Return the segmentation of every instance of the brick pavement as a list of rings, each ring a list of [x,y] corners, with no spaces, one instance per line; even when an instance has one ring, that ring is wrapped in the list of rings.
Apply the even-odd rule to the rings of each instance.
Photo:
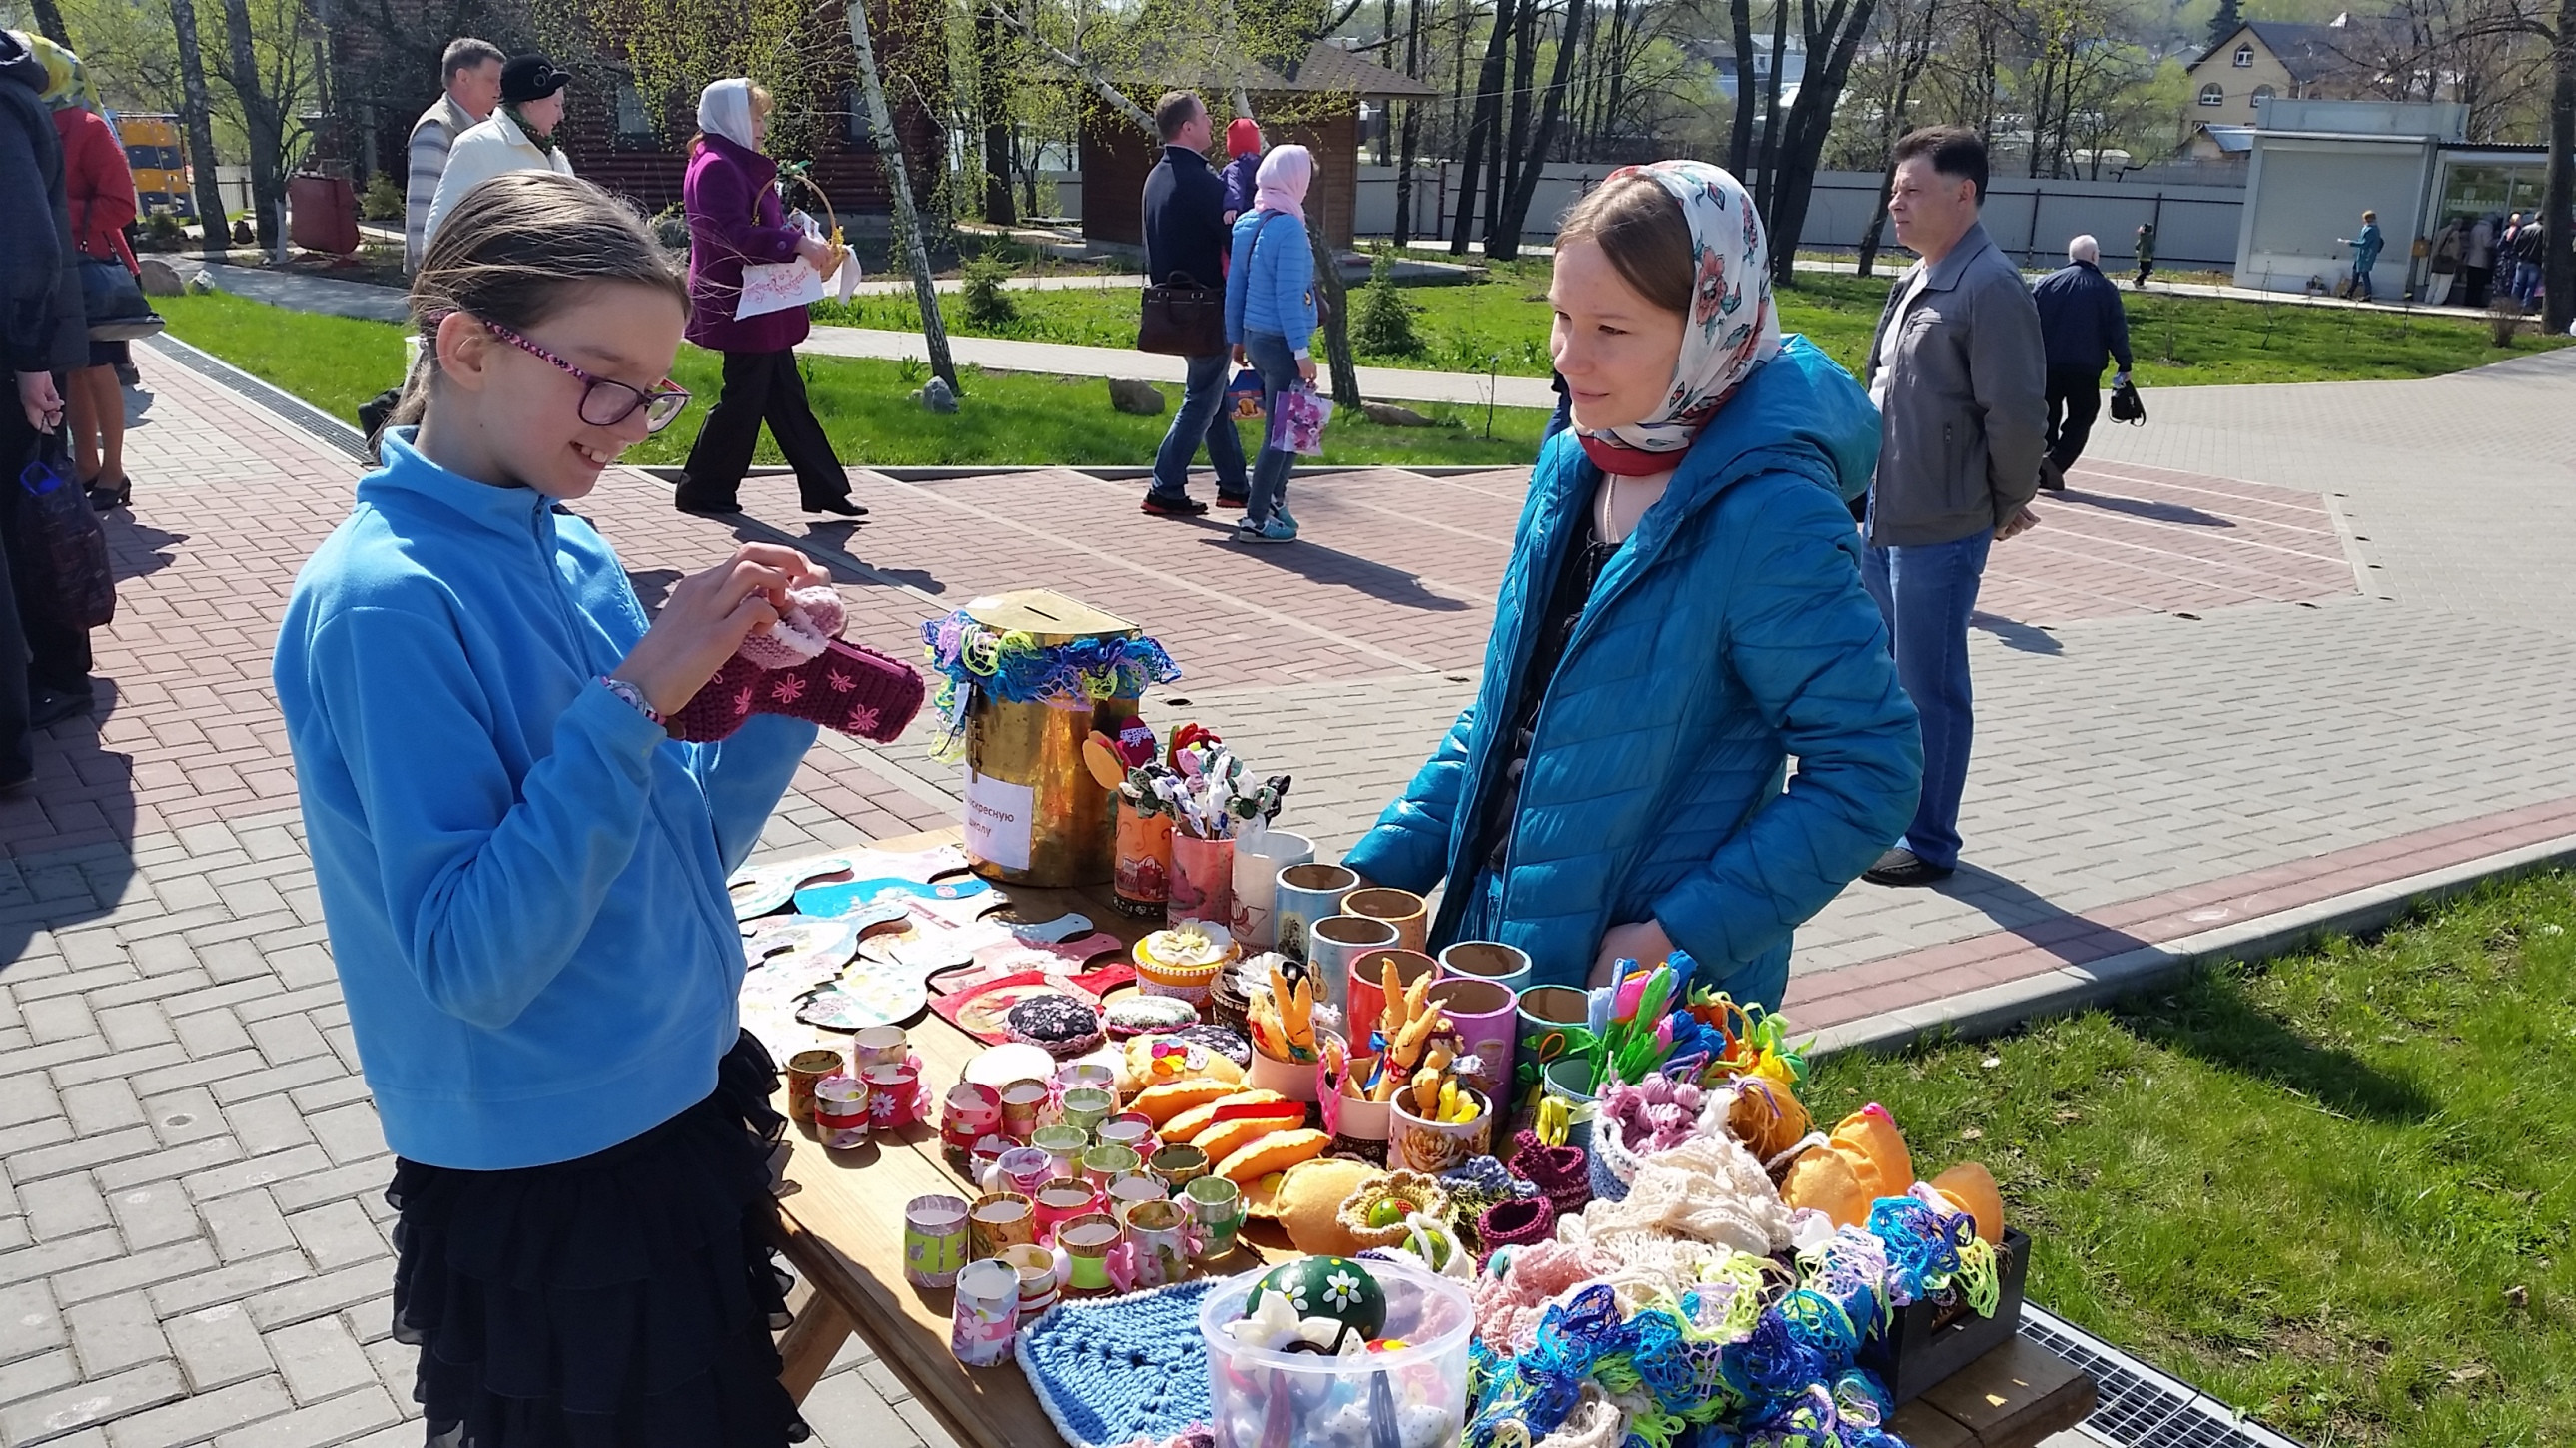
[[[266,671],[272,631],[296,564],[346,509],[349,459],[145,348],[154,404],[134,436],[139,507],[110,526],[124,587],[119,621],[98,640],[114,707],[41,743],[37,788],[0,808],[0,1446],[411,1443],[406,1353],[386,1337],[385,1154],[355,1064],[319,921]],[[1985,727],[1966,820],[1974,869],[1941,893],[1850,892],[1802,935],[1794,993],[1810,1024],[1892,1009],[2181,932],[2494,845],[2576,833],[2575,697],[2563,659],[2576,596],[2544,550],[2568,529],[2566,364],[2553,359],[2435,383],[2160,393],[2150,429],[2111,429],[2035,541],[2001,550],[1974,645]],[[1157,718],[1204,717],[1298,784],[1292,821],[1337,851],[1363,828],[1470,694],[1523,483],[1515,472],[1435,480],[1388,470],[1301,478],[1292,497],[1312,543],[1238,554],[1210,529],[1137,516],[1133,485],[1045,471],[921,484],[861,474],[867,526],[801,520],[780,482],[746,488],[758,517],[736,528],[673,514],[645,476],[617,472],[591,506],[651,600],[741,536],[799,538],[836,566],[860,638],[908,650],[918,620],[991,588],[1048,583],[1131,615],[1169,641],[1190,675],[1150,706]],[[911,741],[882,750],[835,738],[813,754],[764,837],[773,854],[876,838],[952,821],[958,779]],[[939,1434],[880,1366],[853,1348],[810,1408],[825,1445],[888,1448]]]

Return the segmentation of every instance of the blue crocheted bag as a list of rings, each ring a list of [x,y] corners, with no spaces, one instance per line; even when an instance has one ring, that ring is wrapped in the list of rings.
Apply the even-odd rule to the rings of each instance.
[[[1041,1406],[1071,1448],[1112,1448],[1142,1439],[1160,1442],[1212,1417],[1208,1359],[1197,1321],[1202,1298],[1221,1278],[1202,1278],[1113,1298],[1062,1302],[1019,1333],[1014,1354]]]

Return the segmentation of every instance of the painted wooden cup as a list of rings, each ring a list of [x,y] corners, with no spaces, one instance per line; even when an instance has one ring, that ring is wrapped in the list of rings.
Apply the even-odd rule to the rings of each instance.
[[[1359,876],[1342,865],[1307,863],[1287,867],[1277,875],[1274,908],[1274,948],[1291,959],[1308,960],[1308,937],[1315,921],[1341,914],[1342,897],[1359,887]]]
[[[1346,913],[1314,921],[1308,931],[1308,962],[1313,974],[1318,999],[1346,1011],[1351,963],[1362,954],[1396,947],[1400,944],[1398,927],[1388,921]]]
[[[1428,992],[1428,1001],[1451,1019],[1463,1042],[1463,1051],[1474,1056],[1480,1065],[1470,1079],[1487,1095],[1501,1100],[1512,1078],[1518,1020],[1516,992],[1493,981],[1475,978],[1453,978],[1435,982]]]
[[[1343,913],[1386,921],[1398,930],[1397,945],[1418,952],[1427,952],[1429,910],[1423,897],[1412,892],[1385,887],[1373,887],[1354,891],[1343,900]]]
[[[1234,939],[1247,951],[1268,951],[1276,942],[1276,902],[1279,876],[1283,870],[1313,861],[1316,846],[1306,835],[1271,830],[1236,841],[1233,862],[1230,928]]]
[[[1534,972],[1533,960],[1526,952],[1507,944],[1485,941],[1461,941],[1453,944],[1439,954],[1439,963],[1445,976],[1488,979],[1517,992],[1529,988]]]

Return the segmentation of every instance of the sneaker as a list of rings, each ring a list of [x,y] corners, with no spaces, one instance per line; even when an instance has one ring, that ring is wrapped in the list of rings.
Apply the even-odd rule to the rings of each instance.
[[[1249,493],[1228,493],[1221,490],[1217,496],[1215,506],[1220,509],[1241,510],[1248,506]]]
[[[1300,526],[1283,503],[1275,508],[1271,516],[1275,520],[1286,524],[1293,535]]]
[[[1298,530],[1294,523],[1282,515],[1275,515],[1264,523],[1255,526],[1247,520],[1234,535],[1234,541],[1245,543],[1285,543],[1297,540]]]
[[[1183,495],[1170,497],[1149,491],[1140,504],[1140,512],[1148,515],[1166,517],[1196,517],[1205,515],[1209,510],[1208,505]]]
[[[1955,873],[1954,868],[1937,866],[1923,860],[1908,849],[1898,847],[1887,850],[1862,876],[1867,882],[1892,887],[1925,887],[1941,882]]]

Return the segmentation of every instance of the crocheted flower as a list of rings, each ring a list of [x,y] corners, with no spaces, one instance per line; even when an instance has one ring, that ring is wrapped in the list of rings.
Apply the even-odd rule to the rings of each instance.
[[[836,692],[847,693],[855,687],[855,680],[841,670],[835,669],[827,673],[827,683]]]
[[[793,703],[804,694],[804,680],[799,676],[787,673],[776,680],[772,689],[772,699],[781,703]]]

